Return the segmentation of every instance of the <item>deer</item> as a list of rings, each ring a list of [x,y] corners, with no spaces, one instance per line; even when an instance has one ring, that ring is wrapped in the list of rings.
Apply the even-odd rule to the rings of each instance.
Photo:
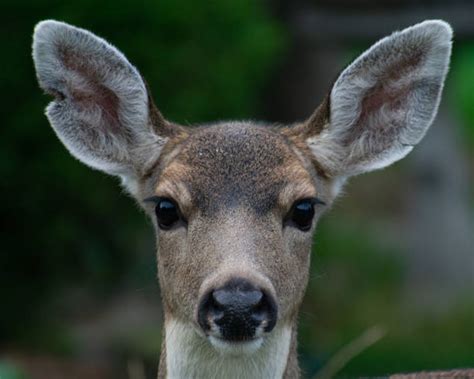
[[[54,98],[46,108],[46,115],[56,135],[75,158],[92,168],[120,178],[122,185],[149,217],[156,233],[157,269],[163,307],[163,338],[157,378],[297,378],[301,376],[297,355],[297,318],[308,281],[314,230],[319,219],[330,207],[350,177],[386,167],[406,156],[423,138],[436,115],[449,65],[453,33],[449,24],[441,20],[428,20],[394,33],[380,40],[344,68],[320,104],[306,120],[284,125],[250,121],[224,121],[201,125],[183,126],[166,119],[154,103],[147,84],[139,72],[117,48],[89,31],[55,20],[38,22],[34,30],[32,53],[39,86]]]

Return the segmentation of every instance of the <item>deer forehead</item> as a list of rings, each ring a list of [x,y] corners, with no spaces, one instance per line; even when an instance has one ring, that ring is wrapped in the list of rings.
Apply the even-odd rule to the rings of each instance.
[[[251,208],[258,214],[263,214],[277,207],[286,208],[299,198],[316,196],[315,178],[310,164],[303,155],[298,153],[295,146],[276,128],[249,123],[227,123],[199,128],[191,133],[187,140],[177,147],[180,151],[162,171],[155,188],[155,194],[162,196],[171,196],[184,207],[197,207],[202,212],[211,214],[223,208],[230,208],[238,206],[245,206]]]

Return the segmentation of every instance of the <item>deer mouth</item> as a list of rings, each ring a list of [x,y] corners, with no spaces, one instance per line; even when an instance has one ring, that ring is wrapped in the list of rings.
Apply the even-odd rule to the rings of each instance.
[[[235,355],[247,355],[255,353],[256,351],[260,349],[263,343],[263,337],[258,337],[236,340],[231,340],[211,335],[208,336],[209,340],[211,344],[215,349],[224,354]]]

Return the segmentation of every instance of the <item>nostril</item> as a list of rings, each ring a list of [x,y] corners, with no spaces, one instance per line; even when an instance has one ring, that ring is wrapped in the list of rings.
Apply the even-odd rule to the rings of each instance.
[[[215,316],[219,311],[213,299],[212,292],[209,292],[201,298],[199,303],[198,308],[197,320],[202,329],[207,332],[211,329],[211,317],[213,320]],[[222,313],[223,316],[223,312]]]
[[[272,296],[262,292],[262,297],[258,304],[254,308],[252,314],[252,319],[256,322],[264,326],[264,331],[269,332],[273,329],[276,323],[277,317],[277,306]]]
[[[269,309],[267,302],[265,300],[262,295],[262,298],[260,302],[254,307],[252,315],[252,318],[257,321],[262,322],[266,319]]]
[[[207,306],[207,317],[212,319],[214,322],[218,323],[224,316],[225,311],[225,307],[217,301],[214,297],[214,293],[211,293],[209,299]]]

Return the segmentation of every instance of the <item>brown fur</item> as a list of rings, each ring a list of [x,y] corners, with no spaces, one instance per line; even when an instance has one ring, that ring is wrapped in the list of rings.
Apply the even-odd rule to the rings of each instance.
[[[188,136],[177,143],[174,139],[172,147],[166,146],[160,158],[159,171],[143,182],[140,192],[144,198],[155,195],[172,197],[177,202],[188,222],[188,227],[162,233],[158,228],[158,268],[161,287],[166,317],[183,319],[194,326],[197,303],[203,291],[224,281],[231,276],[248,277],[275,294],[279,307],[279,323],[293,325],[291,348],[285,376],[292,379],[299,372],[296,356],[296,317],[307,283],[312,233],[296,231],[292,228],[283,228],[282,219],[296,200],[317,195],[327,203],[331,203],[327,181],[319,176],[310,156],[298,149],[293,141],[297,141],[296,136],[289,140],[278,128],[249,123],[224,123],[187,130],[182,134]],[[160,359],[160,378],[164,369],[164,358]],[[145,205],[153,220],[153,206]],[[323,208],[316,210],[321,215]]]
[[[387,166],[406,155],[423,136],[435,115],[450,57],[452,30],[445,22],[427,21],[383,39],[344,70],[323,102],[306,122],[283,128],[249,122],[232,122],[188,128],[168,122],[154,105],[143,79],[123,55],[105,41],[82,29],[51,20],[38,23],[35,29],[33,55],[40,86],[57,97],[48,107],[47,115],[56,133],[75,157],[92,167],[121,177],[123,184],[149,214],[155,226],[157,238],[158,274],[162,292],[165,321],[164,341],[160,361],[159,379],[172,375],[183,377],[196,376],[198,371],[208,374],[241,376],[243,368],[247,377],[283,375],[286,379],[299,377],[296,347],[296,318],[307,285],[313,231],[320,215],[329,206],[347,177]],[[244,278],[276,300],[278,315],[275,329],[266,331],[265,344],[251,345],[257,349],[249,356],[249,349],[224,359],[220,354],[230,345],[206,338],[197,321],[198,302],[203,295],[235,277]],[[322,203],[316,206],[311,230],[304,231],[284,222],[294,201],[316,196]],[[144,199],[157,196],[173,198],[185,219],[168,230],[158,228],[153,204]],[[216,373],[215,363],[224,368]],[[387,87],[387,79],[396,83]]]
[[[327,127],[330,117],[330,100],[329,95],[327,95],[308,120],[302,123],[281,129],[281,133],[289,139],[293,145],[296,151],[303,153],[310,161],[320,177],[326,178],[330,177],[329,173],[311,152],[306,142],[306,139],[319,134]]]

